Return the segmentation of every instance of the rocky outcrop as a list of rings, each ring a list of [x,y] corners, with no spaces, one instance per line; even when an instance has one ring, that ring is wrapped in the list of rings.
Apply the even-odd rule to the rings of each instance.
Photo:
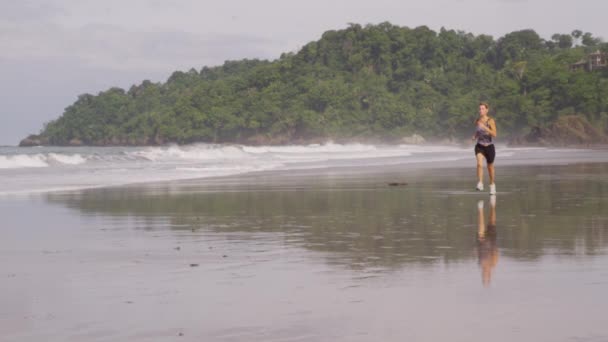
[[[47,138],[32,134],[20,141],[19,146],[22,147],[30,147],[35,146],[48,145],[49,143],[48,139]]]
[[[411,144],[415,145],[422,144],[426,142],[425,138],[420,135],[416,134],[411,135],[413,136],[407,137],[403,137],[400,142],[404,144]]]
[[[591,124],[586,118],[576,115],[567,115],[559,118],[553,123],[545,127],[533,127],[529,133],[511,140],[509,144],[516,145],[560,146],[578,146],[603,145],[608,143],[608,137],[601,128],[598,128]]]
[[[82,146],[83,144],[82,140],[81,140],[77,138],[74,138],[70,140],[68,144],[70,146]]]

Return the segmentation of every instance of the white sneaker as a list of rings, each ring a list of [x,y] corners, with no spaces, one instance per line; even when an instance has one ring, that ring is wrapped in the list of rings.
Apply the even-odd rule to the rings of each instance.
[[[478,191],[482,191],[484,190],[484,186],[482,182],[479,182],[476,187],[477,192]]]
[[[490,193],[491,195],[495,195],[496,193],[496,185],[494,184],[490,184]]]
[[[479,200],[477,204],[478,209],[481,210],[484,208],[484,202],[483,200]]]

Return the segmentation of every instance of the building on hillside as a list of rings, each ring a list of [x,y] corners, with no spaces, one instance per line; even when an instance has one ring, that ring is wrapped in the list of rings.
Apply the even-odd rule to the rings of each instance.
[[[608,53],[604,52],[600,52],[599,50],[595,52],[588,55],[583,59],[577,62],[570,65],[570,70],[575,71],[573,70],[578,70],[583,69],[587,71],[593,71],[598,69],[607,68],[608,66]]]

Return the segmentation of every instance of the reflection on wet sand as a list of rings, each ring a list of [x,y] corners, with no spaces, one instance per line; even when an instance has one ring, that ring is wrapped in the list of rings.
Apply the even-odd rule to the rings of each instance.
[[[478,211],[478,228],[477,237],[478,241],[477,248],[478,259],[482,272],[482,282],[485,287],[489,286],[492,277],[492,273],[498,262],[499,254],[496,239],[497,235],[496,224],[496,195],[491,195],[489,200],[490,206],[490,212],[488,222],[486,225],[484,210],[484,201],[480,200],[477,205]]]
[[[496,213],[490,210],[490,223],[483,230],[481,240],[471,239],[470,228],[479,226],[480,220],[464,209],[475,207],[479,193],[461,191],[470,187],[467,170],[455,169],[446,178],[443,170],[435,176],[429,171],[422,177],[410,178],[407,187],[388,187],[387,181],[396,179],[394,175],[379,175],[342,180],[333,178],[293,179],[287,176],[250,180],[243,184],[194,184],[175,189],[167,186],[102,189],[66,194],[49,194],[46,199],[50,202],[77,210],[86,216],[97,216],[117,219],[130,218],[132,223],[116,225],[121,229],[129,228],[153,231],[163,230],[179,234],[185,231],[197,234],[214,234],[245,242],[258,233],[272,233],[263,236],[268,239],[281,239],[281,243],[322,253],[331,264],[345,266],[352,269],[373,268],[394,269],[413,264],[430,265],[455,263],[472,259],[471,251],[479,248],[485,264],[492,265],[492,253],[486,253],[486,249],[496,249],[498,243],[492,228]],[[604,253],[608,240],[606,236],[608,204],[608,184],[605,180],[605,166],[535,167],[503,170],[501,205],[501,256],[518,260],[537,260],[546,253],[567,255]],[[550,172],[556,175],[547,181],[534,175],[545,175]],[[587,174],[585,178],[570,176],[583,173]],[[493,267],[487,266],[488,281]],[[521,177],[526,171],[529,177]]]

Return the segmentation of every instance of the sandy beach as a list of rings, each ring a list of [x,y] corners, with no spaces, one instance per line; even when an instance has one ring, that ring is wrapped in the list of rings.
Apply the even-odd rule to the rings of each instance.
[[[604,312],[608,305],[605,289],[608,282],[608,161],[604,152],[585,151],[565,159],[558,157],[497,160],[497,197],[475,191],[474,159],[437,164],[349,166],[293,171],[268,171],[216,178],[155,183],[0,198],[1,235],[0,244],[0,334],[2,341],[467,341],[607,341],[608,335]],[[389,187],[390,182],[408,183]]]

